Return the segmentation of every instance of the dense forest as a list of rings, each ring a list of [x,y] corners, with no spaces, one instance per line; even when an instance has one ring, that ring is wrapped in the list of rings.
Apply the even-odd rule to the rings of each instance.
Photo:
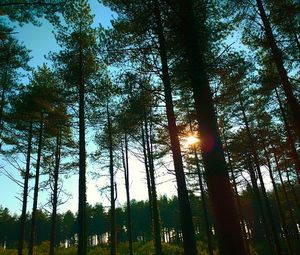
[[[299,104],[300,64],[300,5],[298,0],[100,0],[100,5],[110,9],[113,14],[110,26],[96,25],[90,5],[94,0],[0,0],[0,152],[1,156],[0,179],[9,179],[21,188],[20,213],[14,213],[0,205],[0,254],[50,254],[111,254],[195,255],[199,254],[244,255],[257,254],[300,255],[300,110]],[[45,64],[35,67],[30,66],[31,53],[19,38],[15,27],[30,24],[41,27],[45,22],[51,23],[58,49],[46,53]],[[87,177],[90,173],[96,181],[106,179],[107,185],[101,189],[106,199],[92,206],[87,201]],[[63,212],[59,209],[67,200],[68,195],[64,188],[64,182],[72,176],[78,176],[78,182],[71,192],[78,195],[78,208]],[[137,171],[143,171],[145,183],[142,192],[147,193],[147,201],[133,200],[132,185]],[[160,175],[170,176],[176,186],[177,196],[162,196],[158,192]],[[40,203],[41,192],[49,194],[46,206]],[[116,201],[120,195],[126,197],[126,203],[120,206]],[[142,162],[143,169],[136,169],[135,161]],[[5,190],[1,186],[1,196],[5,197]]]

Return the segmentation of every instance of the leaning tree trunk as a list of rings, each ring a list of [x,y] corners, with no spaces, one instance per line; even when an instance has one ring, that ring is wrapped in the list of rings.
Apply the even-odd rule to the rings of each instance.
[[[194,228],[192,220],[192,214],[187,190],[183,165],[180,145],[178,137],[178,133],[174,111],[173,101],[172,96],[172,91],[170,81],[168,63],[167,52],[160,13],[158,0],[156,0],[154,4],[158,39],[159,45],[159,52],[161,60],[162,70],[162,79],[164,87],[164,91],[166,108],[168,124],[168,129],[171,142],[171,147],[177,185],[179,207],[180,215],[180,219],[183,237],[184,255],[197,255],[196,243],[195,234]]]
[[[272,184],[276,202],[281,220],[282,226],[282,228],[286,242],[288,250],[288,253],[292,255],[294,254],[292,246],[290,239],[290,235],[288,230],[286,221],[284,213],[280,200],[278,191],[274,177],[272,172],[272,168],[270,160],[268,151],[267,150],[265,142],[263,137],[261,137],[262,144],[265,155],[265,156],[267,163],[267,167]]]
[[[33,255],[33,251],[35,239],[36,223],[36,215],[37,211],[38,195],[39,187],[40,167],[41,158],[42,146],[43,133],[44,125],[44,119],[43,113],[41,113],[39,130],[38,143],[37,159],[36,166],[35,184],[34,189],[33,205],[32,210],[32,218],[30,236],[29,244],[28,249],[28,255]]]
[[[271,233],[267,221],[264,210],[263,203],[259,189],[257,183],[257,181],[251,160],[251,159],[247,152],[247,161],[248,169],[250,177],[254,195],[257,202],[258,203],[259,211],[261,218],[264,230],[268,244],[269,248],[269,253],[272,254],[273,252],[273,243],[271,239]]]
[[[279,106],[281,114],[285,128],[287,134],[287,138],[290,145],[292,156],[295,163],[296,170],[298,174],[297,173],[298,180],[299,185],[300,183],[300,178],[299,180],[300,170],[300,161],[299,156],[297,152],[292,134],[289,124],[287,120],[285,112],[277,89],[275,86],[275,92],[276,96]]]
[[[225,135],[223,135],[224,143],[225,145],[228,162],[228,166],[230,171],[233,184],[234,194],[235,192],[237,206],[237,210],[239,218],[240,223],[241,221],[243,235],[244,239],[245,246],[246,252],[249,255],[251,254],[250,251],[249,243],[247,237],[245,221],[244,222],[242,208],[240,199],[237,187],[237,185],[234,173],[231,157],[229,150],[229,149]]]
[[[300,251],[300,236],[295,218],[296,218],[289,198],[288,195],[283,179],[281,170],[279,164],[278,159],[275,152],[273,152],[274,159],[275,161],[276,167],[279,177],[281,185],[283,192],[284,197],[286,202],[286,205],[288,209],[289,215],[290,220],[292,224],[292,230],[294,237],[296,246],[298,251]]]
[[[282,250],[280,244],[279,236],[277,234],[276,225],[272,214],[272,210],[268,199],[266,190],[260,167],[259,161],[259,157],[256,150],[255,145],[254,139],[250,129],[249,123],[247,118],[243,101],[241,93],[239,89],[238,87],[238,98],[243,118],[244,123],[245,125],[248,138],[252,156],[253,156],[254,162],[258,176],[260,182],[262,193],[263,200],[265,204],[266,208],[266,212],[268,217],[272,232],[275,245],[276,251],[278,255],[283,255]]]
[[[24,177],[23,195],[22,206],[22,211],[20,219],[20,230],[18,244],[18,255],[22,255],[23,253],[23,245],[24,241],[25,225],[27,208],[28,190],[28,185],[30,173],[31,150],[32,148],[32,122],[30,122],[28,132],[27,150],[26,155],[26,167]]]
[[[286,157],[285,158],[284,150],[282,146],[283,145],[280,145],[280,149],[282,153],[283,158],[284,168],[286,174],[288,186],[290,187],[290,190],[293,195],[294,201],[295,204],[298,209],[298,213],[300,214],[300,204],[299,197],[300,199],[299,192],[296,191],[293,183],[290,177],[290,173]]]
[[[179,7],[179,18],[181,22],[182,35],[184,36],[184,41],[189,67],[189,72],[195,105],[197,119],[201,141],[202,156],[205,169],[206,181],[213,210],[216,229],[221,254],[238,254],[242,255],[246,254],[243,237],[234,201],[233,192],[230,184],[229,177],[221,141],[219,135],[216,116],[214,108],[212,96],[206,71],[207,67],[204,60],[204,51],[207,40],[205,34],[205,20],[197,22],[193,10],[193,0],[177,0]],[[199,35],[201,31],[201,42],[205,44],[200,46]],[[204,8],[203,12],[204,16],[206,12]]]
[[[287,97],[287,101],[293,117],[295,129],[298,134],[298,138],[300,138],[300,110],[299,105],[295,96],[293,93],[292,85],[289,80],[286,69],[285,70],[282,54],[280,50],[277,45],[272,29],[264,8],[263,4],[261,0],[256,0],[257,5],[261,19],[263,23],[266,36],[271,50],[273,59],[277,69],[280,79],[282,85],[286,96]]]
[[[115,199],[115,194],[114,169],[113,145],[112,132],[112,127],[108,101],[107,102],[107,122],[108,128],[109,154],[110,164],[109,162],[110,182],[110,198],[111,202],[110,215],[110,254],[112,255],[116,255],[116,229],[115,208],[115,203],[116,197]]]
[[[130,194],[129,171],[128,152],[128,145],[127,134],[125,133],[124,141],[125,143],[125,152],[123,150],[123,165],[124,169],[125,185],[126,190],[127,208],[127,236],[129,244],[129,255],[133,255],[132,235],[132,229],[131,210],[130,198]]]
[[[54,182],[53,189],[52,203],[53,209],[52,207],[51,223],[50,244],[50,246],[49,255],[54,255],[54,251],[56,235],[55,236],[56,232],[57,213],[58,195],[58,182],[60,165],[61,149],[61,131],[58,131],[59,133],[56,138],[55,162],[55,165],[53,177]]]

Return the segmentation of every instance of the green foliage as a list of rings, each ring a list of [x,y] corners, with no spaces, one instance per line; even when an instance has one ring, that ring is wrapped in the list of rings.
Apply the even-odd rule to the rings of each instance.
[[[74,1],[56,0],[31,1],[23,0],[25,1],[11,0],[2,0],[0,4],[0,16],[5,16],[9,18],[13,22],[17,22],[21,25],[28,23],[32,23],[36,25],[40,25],[39,18],[44,17],[53,22],[57,22],[58,16],[57,14],[62,12],[68,8],[68,4]]]
[[[66,249],[62,248],[56,249],[56,254],[59,255],[76,255],[77,253],[77,247],[73,247],[75,246],[71,247],[70,247]]]
[[[151,138],[156,159],[164,161],[164,155],[170,151],[169,138],[166,131],[164,112],[159,108],[165,103],[161,96],[160,68],[153,4],[151,0],[105,0],[101,1],[117,13],[110,29],[105,32],[102,27],[95,27],[88,0],[70,0],[18,1],[2,0],[0,6],[0,39],[0,146],[4,143],[10,150],[1,149],[3,155],[19,156],[25,152],[29,123],[33,122],[33,143],[36,142],[37,123],[43,112],[45,120],[45,136],[42,169],[49,173],[53,163],[54,136],[63,128],[63,147],[68,147],[67,142],[78,145],[68,139],[76,133],[77,123],[70,118],[77,115],[79,87],[84,84],[85,92],[86,114],[97,131],[95,144],[100,145],[95,158],[106,168],[107,133],[106,116],[104,106],[108,104],[111,115],[115,159],[114,167],[118,169],[118,146],[124,133],[130,134],[130,150],[134,151],[141,144],[140,127],[142,122],[151,118]],[[252,159],[242,108],[247,116],[256,147],[261,167],[265,168],[266,160],[261,141],[266,140],[266,149],[271,158],[271,169],[278,187],[280,201],[276,201],[273,193],[268,194],[268,199],[274,211],[273,216],[277,223],[276,230],[280,235],[282,247],[285,247],[281,221],[277,212],[278,202],[282,204],[289,228],[293,230],[293,219],[299,226],[299,186],[295,169],[295,156],[291,152],[290,144],[294,144],[296,153],[300,150],[294,131],[291,126],[292,142],[288,141],[287,128],[292,123],[281,84],[254,1],[212,1],[194,0],[194,9],[199,27],[204,20],[206,24],[200,43],[208,65],[202,67],[209,73],[211,83],[216,84],[215,99],[222,134],[227,140],[227,156],[232,160],[233,176],[237,182],[243,220],[249,229],[251,255],[268,253],[264,239],[261,216],[250,179],[248,175]],[[176,117],[184,130],[190,120],[194,121],[190,88],[186,59],[182,49],[183,34],[180,27],[176,0],[158,0],[161,10],[161,15],[169,60],[171,81],[174,91]],[[295,0],[263,0],[264,5],[288,75],[294,86],[295,95],[299,98],[299,58],[300,54],[299,31],[300,26],[299,3]],[[11,21],[21,25],[30,22],[37,24],[41,16],[55,22],[55,35],[61,51],[51,54],[54,71],[46,66],[39,67],[33,73],[28,85],[20,85],[21,71],[28,71],[29,52],[16,38],[13,28],[4,23]],[[179,221],[178,198],[163,197],[159,200],[161,228],[171,236],[171,244],[163,243],[163,251],[165,255],[183,254],[181,231]],[[132,201],[134,251],[138,255],[154,254],[152,239],[149,203]],[[0,255],[16,254],[17,239],[18,231],[18,216],[10,214],[7,208],[0,207]],[[77,215],[69,211],[58,215],[57,230],[57,244],[67,240],[72,247],[65,249],[57,247],[57,255],[72,255],[77,253],[74,236],[78,233]],[[94,206],[87,205],[87,236],[109,233],[109,210],[98,204]],[[190,197],[195,228],[197,232],[199,254],[208,254],[205,240],[204,222],[197,185],[189,188],[195,189]],[[37,235],[35,251],[37,255],[48,254],[50,221],[49,215],[42,211],[38,211]],[[125,241],[126,208],[116,208],[119,255],[128,254],[128,245]],[[109,254],[109,246],[104,245],[100,247],[89,247],[89,255]],[[105,55],[108,64],[117,68],[115,80],[109,76],[101,54]],[[228,35],[232,32],[234,42],[241,38],[240,49],[229,46]],[[274,89],[277,88],[285,111],[280,111]],[[62,152],[62,161],[68,161],[69,153]],[[282,172],[284,180],[279,184],[278,170]],[[25,234],[29,232],[30,217],[28,217]],[[163,175],[157,162],[157,176]],[[77,161],[68,164],[74,168],[78,166]],[[284,189],[287,189],[289,201],[284,197]],[[209,217],[213,223],[211,209],[209,208]],[[32,155],[37,151],[34,143]],[[187,119],[187,107],[191,112]],[[3,251],[4,241],[8,249]],[[282,122],[285,113],[287,122]],[[186,165],[195,163],[186,161]]]
[[[142,243],[140,242],[135,242],[133,245],[134,254],[139,255],[145,255],[154,254],[154,247],[153,242]],[[163,243],[163,255],[183,255],[183,248],[176,245],[172,244]],[[99,247],[91,247],[88,251],[88,255],[109,255],[110,252],[107,246]],[[36,255],[48,255],[49,242],[47,241],[36,247],[34,251]],[[77,252],[76,247],[71,247],[69,248],[60,248],[56,249],[56,255],[75,255]],[[119,243],[117,251],[117,255],[128,255],[128,243]],[[2,248],[0,248],[0,255],[13,255],[17,254],[17,250],[5,250]],[[205,255],[207,254],[203,247],[198,245],[199,255]]]
[[[3,247],[0,247],[0,255],[17,255],[17,250],[13,249],[8,249],[4,250]]]

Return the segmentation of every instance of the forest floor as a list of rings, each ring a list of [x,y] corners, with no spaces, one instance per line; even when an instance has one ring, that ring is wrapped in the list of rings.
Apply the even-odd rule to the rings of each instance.
[[[133,255],[154,255],[155,251],[153,242],[133,242]],[[162,255],[184,255],[183,247],[177,244],[171,243],[162,243],[163,252]],[[88,247],[88,255],[110,255],[109,244],[105,245]],[[59,247],[55,249],[55,255],[77,255],[77,246],[72,246],[68,248]],[[34,255],[49,255],[49,241],[46,241],[39,245],[34,248]],[[117,255],[129,255],[128,247],[128,243],[120,242],[117,247]],[[207,245],[205,242],[197,241],[197,245],[198,255],[209,255],[207,249]],[[4,250],[3,247],[0,247],[0,255],[17,255],[17,249],[8,249]],[[258,253],[250,244],[250,255],[259,255],[268,254],[265,249],[261,249]],[[214,255],[219,255],[219,251],[214,249]],[[24,249],[23,254],[27,255],[28,253],[27,249]]]
[[[134,248],[134,255],[151,255],[155,254],[154,247],[152,242],[142,243],[143,242],[134,243],[133,250]],[[183,248],[175,244],[171,244],[163,243],[163,255],[183,255]],[[108,246],[104,246],[100,247],[98,246],[88,248],[88,255],[110,255],[110,251]],[[35,255],[49,255],[49,242],[45,242],[40,245],[35,247],[34,252]],[[69,248],[57,248],[55,254],[56,255],[77,255],[77,247],[71,247]],[[117,250],[117,255],[129,255],[128,249],[128,245],[124,243],[119,243]],[[0,255],[17,255],[17,249],[6,249],[0,248]],[[208,254],[204,245],[202,242],[198,242],[197,246],[199,255],[208,255]],[[216,250],[213,255],[217,255],[219,254]],[[24,250],[24,254],[27,254],[27,250]]]

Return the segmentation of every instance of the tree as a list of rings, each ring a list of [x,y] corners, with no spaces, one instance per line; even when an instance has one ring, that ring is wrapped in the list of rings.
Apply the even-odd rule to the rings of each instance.
[[[56,37],[58,42],[63,49],[58,54],[54,54],[53,58],[59,66],[63,79],[69,90],[73,90],[73,94],[78,95],[79,119],[79,201],[78,222],[79,226],[78,241],[78,254],[85,255],[87,251],[86,218],[86,173],[85,124],[86,91],[93,82],[93,78],[94,78],[99,69],[99,63],[97,55],[96,29],[91,28],[93,21],[93,17],[90,13],[90,8],[86,0],[81,0],[71,4],[70,8],[66,9],[63,16],[66,26],[61,25],[57,25],[57,30]]]
[[[0,43],[0,82],[1,93],[0,100],[0,134],[1,138],[0,145],[0,149],[3,142],[4,131],[5,127],[5,120],[6,116],[9,112],[9,104],[10,98],[14,96],[17,92],[19,88],[18,82],[20,73],[19,74],[20,69],[28,71],[29,52],[23,45],[14,38],[11,34],[13,29],[4,24],[0,23],[0,33],[3,33],[0,37],[1,42]]]
[[[200,133],[202,156],[205,169],[205,174],[209,193],[213,209],[217,234],[219,238],[219,246],[221,254],[246,254],[243,241],[240,225],[238,221],[237,213],[234,202],[232,191],[230,186],[228,173],[221,142],[218,131],[217,122],[206,70],[206,64],[204,61],[204,56],[206,47],[205,22],[205,16],[200,22],[196,22],[193,8],[192,1],[183,1],[179,0],[174,2],[178,4],[178,8],[181,18],[181,31],[185,39],[184,44],[189,65],[189,74],[195,105],[197,119]],[[201,1],[202,13],[206,13],[205,3]],[[199,34],[203,38],[200,45]]]
[[[49,176],[50,182],[49,184],[52,191],[50,201],[52,206],[51,221],[50,246],[49,255],[54,255],[54,249],[56,242],[56,232],[58,216],[57,213],[57,209],[60,203],[59,198],[59,194],[61,190],[61,187],[59,187],[59,175],[62,170],[66,171],[66,167],[63,167],[61,157],[66,157],[66,156],[63,150],[63,147],[73,147],[73,142],[70,133],[71,129],[67,126],[69,121],[65,106],[61,98],[60,97],[58,102],[56,102],[54,110],[48,115],[49,129],[45,131],[51,136],[47,139],[50,144],[50,148],[52,151],[55,147],[54,154],[54,160],[52,155],[52,161],[50,157],[50,161],[45,163],[50,165],[49,168]],[[55,142],[51,143],[52,138],[54,138]],[[44,161],[47,161],[46,157],[44,157]],[[71,171],[70,167],[68,170]]]
[[[300,111],[299,104],[293,92],[292,84],[289,80],[286,69],[285,70],[282,54],[280,50],[277,45],[272,29],[271,25],[265,11],[265,9],[261,0],[256,0],[258,11],[259,9],[260,16],[263,23],[265,32],[269,46],[271,50],[273,58],[275,64],[286,96],[288,103],[290,109],[293,117],[294,124],[299,136],[300,136]]]
[[[53,112],[54,105],[57,98],[57,91],[54,86],[55,82],[53,75],[49,69],[44,65],[35,72],[33,73],[33,77],[31,81],[31,87],[29,91],[29,98],[30,102],[25,102],[29,105],[35,123],[37,124],[37,144],[38,142],[37,153],[35,179],[34,192],[32,214],[32,219],[30,240],[29,247],[29,254],[32,255],[33,253],[34,242],[35,236],[36,220],[39,186],[40,168],[41,164],[42,150],[44,136],[45,124],[45,120],[51,112]]]
[[[57,13],[59,12],[63,12],[64,9],[70,7],[69,5],[71,1],[60,0],[56,0],[28,1],[29,0],[19,1],[3,0],[0,4],[0,11],[1,15],[7,16],[11,21],[15,21],[22,25],[30,22],[36,25],[39,25],[38,18],[44,17],[53,22],[57,21],[58,18]]]

